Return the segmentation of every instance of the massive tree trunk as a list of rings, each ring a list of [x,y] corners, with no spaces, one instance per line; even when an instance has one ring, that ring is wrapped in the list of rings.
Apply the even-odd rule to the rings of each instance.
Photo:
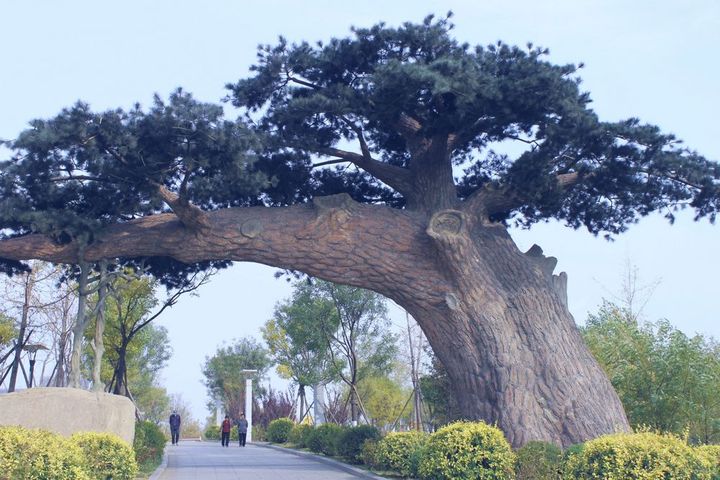
[[[564,274],[553,276],[554,259],[544,257],[538,247],[524,254],[518,250],[503,225],[489,222],[466,208],[471,203],[405,210],[356,203],[343,194],[315,199],[313,204],[281,208],[238,208],[207,212],[207,225],[201,230],[186,227],[172,214],[157,215],[109,228],[101,238],[84,250],[84,260],[95,261],[104,258],[168,255],[185,262],[216,259],[257,262],[301,271],[331,281],[371,289],[392,299],[411,313],[424,330],[433,349],[447,369],[465,417],[497,423],[515,447],[532,440],[545,440],[567,446],[605,433],[629,430],[623,407],[608,380],[586,348],[567,308]],[[0,242],[0,257],[15,259],[38,258],[56,262],[73,263],[79,261],[75,245],[57,245],[44,237],[32,235]]]

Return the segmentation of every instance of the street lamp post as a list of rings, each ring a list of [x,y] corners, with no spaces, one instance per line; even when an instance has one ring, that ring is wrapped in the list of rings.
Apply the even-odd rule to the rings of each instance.
[[[248,424],[248,430],[246,440],[250,444],[252,441],[252,395],[252,375],[258,372],[258,370],[248,369],[244,369],[240,372],[246,375],[245,404],[245,416],[247,420]]]
[[[36,361],[37,352],[40,350],[48,350],[48,348],[41,344],[27,344],[22,348],[29,353],[29,382],[28,388],[33,388],[34,376],[34,369]]]

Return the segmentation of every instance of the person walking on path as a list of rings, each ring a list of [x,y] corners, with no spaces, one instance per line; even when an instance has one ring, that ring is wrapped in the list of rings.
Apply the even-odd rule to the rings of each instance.
[[[228,415],[226,415],[222,423],[221,432],[221,443],[223,447],[229,447],[230,434],[232,426],[232,423]]]
[[[173,445],[177,445],[179,440],[179,436],[181,423],[181,418],[179,414],[174,410],[172,414],[171,414],[169,418],[169,422],[171,434],[171,441]]]
[[[237,422],[239,441],[239,447],[245,447],[246,442],[246,438],[248,426],[248,422],[245,418],[245,414],[240,414],[240,418]]]

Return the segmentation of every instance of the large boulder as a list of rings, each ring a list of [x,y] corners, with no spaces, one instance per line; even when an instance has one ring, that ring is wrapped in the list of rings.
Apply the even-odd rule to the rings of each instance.
[[[76,432],[85,431],[114,433],[131,445],[134,439],[135,419],[135,406],[128,398],[101,392],[93,392],[69,388],[34,388],[0,396],[0,425],[17,425],[29,428],[40,428],[52,431],[68,437]]]

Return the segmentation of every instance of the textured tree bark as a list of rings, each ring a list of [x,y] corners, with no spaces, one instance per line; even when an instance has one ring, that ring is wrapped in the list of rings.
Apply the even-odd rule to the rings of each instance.
[[[504,226],[479,220],[477,215],[451,208],[428,215],[428,209],[413,211],[358,204],[345,194],[315,199],[313,204],[281,208],[240,208],[207,212],[207,227],[200,231],[185,228],[173,214],[159,215],[108,228],[104,236],[84,250],[85,260],[108,258],[165,255],[187,262],[216,259],[257,262],[301,271],[328,280],[374,290],[396,301],[416,318],[450,375],[465,417],[499,424],[515,447],[532,440],[545,440],[566,446],[608,433],[630,429],[621,404],[605,375],[588,352],[567,308],[564,274],[552,275],[555,259],[545,258],[537,247],[524,254],[517,249]],[[37,258],[62,263],[78,262],[75,245],[56,245],[40,235],[0,241],[0,257],[15,259]]]

